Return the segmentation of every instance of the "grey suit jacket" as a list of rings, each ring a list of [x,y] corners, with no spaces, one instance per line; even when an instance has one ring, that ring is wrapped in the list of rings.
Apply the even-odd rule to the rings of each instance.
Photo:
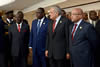
[[[22,23],[21,32],[18,32],[17,26],[15,22],[14,24],[12,24],[9,28],[9,39],[11,47],[11,55],[14,56],[26,56],[28,53],[28,49],[29,35],[29,27],[26,23]]]

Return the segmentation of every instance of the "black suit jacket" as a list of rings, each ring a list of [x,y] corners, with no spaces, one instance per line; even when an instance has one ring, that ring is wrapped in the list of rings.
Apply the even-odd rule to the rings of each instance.
[[[5,51],[5,47],[6,47],[4,43],[4,23],[1,17],[0,18],[0,53]]]
[[[28,50],[29,36],[29,27],[26,23],[22,23],[21,32],[18,32],[17,26],[15,22],[14,24],[12,24],[9,28],[9,39],[11,46],[11,55],[14,56],[26,56],[28,54]]]
[[[53,57],[55,59],[64,59],[66,54],[68,50],[67,48],[68,42],[68,32],[69,24],[71,21],[64,17],[61,17],[56,27],[54,32],[52,32],[53,24],[53,22],[49,23],[48,28],[47,38],[46,43],[46,50],[48,50],[48,56],[49,58]]]

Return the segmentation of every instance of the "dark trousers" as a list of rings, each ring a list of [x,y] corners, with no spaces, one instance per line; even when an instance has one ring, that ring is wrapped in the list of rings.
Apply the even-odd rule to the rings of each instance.
[[[33,56],[33,62],[32,67],[46,67],[46,61],[45,54],[44,53],[46,52],[39,53],[41,52],[37,50],[36,50],[35,54]]]
[[[5,58],[5,54],[4,53],[0,53],[0,67],[6,67],[5,61],[6,59]]]
[[[23,56],[22,57],[20,56],[12,56],[12,67],[26,67],[27,65],[27,57]]]
[[[50,58],[49,61],[50,67],[66,67],[66,60],[64,59],[58,60],[52,59],[54,58]]]

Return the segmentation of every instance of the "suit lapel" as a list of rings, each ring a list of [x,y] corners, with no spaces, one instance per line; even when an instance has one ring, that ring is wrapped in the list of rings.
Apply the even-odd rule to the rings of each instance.
[[[69,43],[72,44],[72,31],[74,24],[71,24],[69,28]]]
[[[52,36],[54,37],[55,36],[57,31],[59,27],[62,22],[62,15],[60,19],[58,22],[58,24],[57,24],[55,29],[54,32],[52,31],[53,33]],[[53,30],[53,22],[52,24],[52,30]]]
[[[45,17],[40,28],[40,31],[43,30],[46,24],[46,19]]]
[[[24,28],[24,23],[22,23],[21,30],[20,32],[22,32]]]
[[[81,30],[83,26],[83,22],[84,24],[83,19],[78,27],[78,30],[77,28],[76,32],[74,36],[74,40],[76,40],[79,35]]]
[[[14,25],[15,31],[19,32],[18,31],[17,24],[16,23],[14,24],[15,26]]]
[[[56,27],[54,32],[54,34],[57,30],[59,28],[59,26],[62,23],[62,16],[58,22],[57,26]],[[53,26],[53,25],[52,26]],[[52,27],[53,28],[53,27]]]

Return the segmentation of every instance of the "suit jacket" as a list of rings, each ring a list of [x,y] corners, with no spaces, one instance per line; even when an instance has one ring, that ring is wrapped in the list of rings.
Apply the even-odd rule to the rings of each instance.
[[[70,27],[70,31],[69,34],[70,32],[69,42],[70,40],[69,44],[69,48],[71,56],[71,60],[72,60],[73,67],[94,67],[94,51],[95,53],[97,39],[96,38],[96,33],[94,27],[90,24],[82,20],[82,21],[79,26],[78,29],[77,29],[75,34],[74,37],[73,42],[72,39],[71,34],[73,26],[72,24]]]
[[[36,50],[40,56],[41,52],[44,56],[45,51],[44,53],[45,49],[46,41],[47,30],[48,26],[48,23],[51,21],[45,17],[43,21],[40,29],[38,35],[37,34],[37,27],[38,19],[34,20],[33,19],[32,26],[30,36],[30,42],[29,46],[33,48],[33,55],[35,55]]]
[[[9,39],[11,46],[11,55],[14,56],[27,56],[28,52],[28,48],[29,38],[29,27],[26,23],[22,23],[21,32],[18,32],[18,29],[16,23],[12,24],[9,28]]]
[[[0,53],[5,51],[5,47],[6,47],[4,43],[4,23],[1,17],[0,18]]]
[[[66,18],[61,16],[61,17],[56,27],[54,33],[52,30],[53,26],[53,22],[49,23],[47,37],[46,46],[46,50],[48,50],[48,57],[50,58],[54,57],[53,58],[57,60],[61,59],[65,59],[66,54],[68,50],[68,46],[67,48],[68,44],[68,34],[69,24],[71,21]]]

